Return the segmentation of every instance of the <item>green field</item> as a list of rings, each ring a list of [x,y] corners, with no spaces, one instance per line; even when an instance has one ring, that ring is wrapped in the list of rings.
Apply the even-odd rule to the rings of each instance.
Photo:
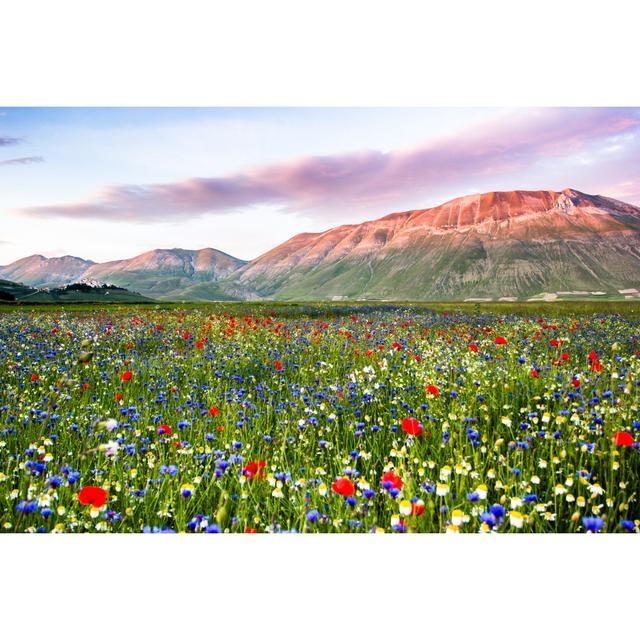
[[[3,304],[0,308],[0,530],[7,532],[425,532],[638,532],[640,524],[640,316],[637,302],[592,301],[541,303],[260,303],[64,305]]]

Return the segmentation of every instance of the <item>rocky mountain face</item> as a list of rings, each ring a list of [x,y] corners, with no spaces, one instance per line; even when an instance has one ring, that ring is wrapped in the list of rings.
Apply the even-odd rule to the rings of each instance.
[[[150,251],[130,259],[98,264],[69,256],[48,259],[37,255],[0,267],[0,277],[34,286],[67,284],[85,278],[120,286],[152,298],[168,300],[222,300],[268,298],[287,300],[356,299],[387,300],[447,300],[517,298],[522,300],[533,296],[618,294],[640,295],[640,208],[606,197],[588,195],[572,189],[560,191],[526,191],[492,192],[458,198],[436,207],[390,214],[377,220],[339,226],[320,233],[301,233],[248,263],[211,248],[194,251],[179,249]]]
[[[208,248],[200,250],[162,249],[150,251],[130,259],[92,265],[85,273],[83,277],[92,278],[127,288],[157,299],[191,300],[204,299],[235,299],[236,297],[220,288],[217,283],[247,263],[215,249]]]
[[[6,266],[0,266],[0,278],[35,286],[54,286],[75,281],[90,267],[94,264],[92,261],[70,256],[47,258],[41,255],[33,255],[16,261]]]
[[[587,195],[571,189],[560,191],[526,191],[494,192],[457,198],[437,207],[391,214],[380,219],[353,225],[342,225],[322,233],[300,234],[247,264],[231,277],[261,296],[282,299],[335,299],[346,298],[407,300],[517,297],[524,298],[548,292],[573,292],[618,291],[640,287],[640,209],[609,198]]]
[[[99,263],[69,257],[48,259],[41,256],[33,256],[19,260],[5,267],[0,267],[0,277],[34,286],[60,286],[81,280],[94,280],[118,286],[158,299],[235,299],[235,296],[220,289],[216,283],[246,263],[215,249],[207,248],[202,250],[162,249],[150,251],[130,259]],[[67,266],[67,270],[60,268],[63,264]]]

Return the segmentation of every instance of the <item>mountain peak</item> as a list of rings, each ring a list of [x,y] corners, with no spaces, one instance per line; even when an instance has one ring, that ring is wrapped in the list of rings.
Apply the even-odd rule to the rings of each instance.
[[[306,238],[299,235],[254,260],[237,272],[240,282],[262,295],[286,299],[360,298],[395,299],[458,299],[473,296],[510,296],[535,295],[545,291],[600,290],[606,285],[625,289],[640,285],[640,208],[605,197],[586,194],[568,187],[560,191],[546,190],[493,191],[462,196],[433,207],[393,213],[378,219],[352,225],[343,225]]]

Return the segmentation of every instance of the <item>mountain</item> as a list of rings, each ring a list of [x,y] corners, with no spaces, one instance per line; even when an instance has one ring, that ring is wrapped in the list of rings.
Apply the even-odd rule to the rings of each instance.
[[[0,279],[0,302],[15,302],[32,304],[47,303],[91,303],[96,302],[105,303],[130,303],[153,302],[153,300],[122,288],[94,281],[83,281],[56,288],[46,288],[40,289]]]
[[[373,221],[339,226],[320,233],[304,233],[294,237],[245,265],[232,275],[231,281],[262,296],[285,300],[302,299],[347,299],[443,300],[510,297],[520,298],[559,293],[569,296],[576,292],[623,292],[640,288],[640,209],[610,198],[588,195],[572,189],[560,191],[526,191],[492,192],[458,198],[433,208],[394,213]]]
[[[82,276],[85,271],[95,263],[91,261],[68,255],[61,257],[47,258],[41,255],[32,255],[16,261],[6,266],[0,266],[0,278],[35,286],[54,286],[75,281]]]
[[[168,250],[159,249],[147,252],[133,258],[93,265],[84,272],[83,277],[93,278],[135,290],[145,295],[160,299],[188,300],[237,299],[234,295],[220,288],[217,282],[247,263],[211,247],[199,250],[172,249]]]
[[[210,247],[201,250],[161,249],[150,251],[129,259],[100,263],[67,256],[60,258],[46,258],[39,255],[21,259],[7,266],[0,267],[0,277],[38,287],[47,286],[54,287],[72,283],[83,278],[98,280],[134,291],[152,298],[182,300],[230,300],[239,298],[232,284],[227,291],[221,288],[217,282],[247,263]],[[243,288],[242,296],[249,295]]]
[[[640,297],[640,208],[609,198],[567,189],[560,191],[523,191],[491,192],[457,198],[436,207],[395,213],[359,224],[342,225],[320,233],[301,233],[248,263],[211,248],[198,250],[156,249],[130,259],[98,264],[69,256],[47,259],[41,256],[31,256],[0,268],[0,277],[30,285],[65,284],[85,278],[106,282],[159,300],[234,300],[264,298],[282,300],[362,299],[377,300],[411,300],[518,299],[606,295]]]

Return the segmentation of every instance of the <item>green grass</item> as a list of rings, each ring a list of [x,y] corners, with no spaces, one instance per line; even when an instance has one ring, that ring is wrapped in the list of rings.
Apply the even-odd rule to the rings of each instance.
[[[597,303],[253,303],[32,306],[4,305],[0,310],[0,531],[93,531],[138,532],[146,528],[179,531],[281,531],[320,532],[413,531],[584,532],[590,525],[612,533],[640,527],[640,450],[613,442],[618,432],[635,441],[640,425],[640,327],[637,302]],[[104,487],[107,503],[96,510],[77,501],[82,486]],[[351,503],[331,487],[347,475],[355,484]],[[402,428],[406,418],[418,419],[424,432],[413,438]],[[388,471],[403,482],[398,495],[383,483]],[[491,523],[490,505],[500,505],[506,513]],[[264,461],[262,477],[247,465]],[[508,340],[506,345],[494,344],[498,334]],[[165,423],[172,433],[158,432]]]

